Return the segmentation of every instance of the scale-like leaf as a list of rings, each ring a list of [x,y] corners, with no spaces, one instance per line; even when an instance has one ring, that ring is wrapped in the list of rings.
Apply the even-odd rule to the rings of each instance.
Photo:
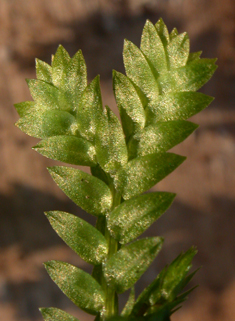
[[[149,299],[150,296],[153,289],[158,287],[161,282],[162,277],[163,278],[166,268],[155,278],[155,279],[152,283],[147,286],[137,298],[132,310],[131,315],[136,316],[141,314],[144,315],[150,306]]]
[[[146,109],[147,119],[147,124],[156,124],[156,122],[161,121],[186,120],[199,112],[208,106],[213,100],[213,98],[202,93],[198,92],[192,92],[184,92],[170,93],[162,97],[156,102],[152,102],[148,105]]]
[[[128,317],[130,314],[133,308],[135,301],[135,291],[134,286],[133,286],[130,291],[129,297],[128,300],[125,305],[121,313],[121,316],[126,317]]]
[[[16,109],[20,117],[23,117],[29,114],[34,112],[35,106],[36,105],[34,101],[24,101],[26,102],[22,102],[20,103],[14,104],[14,106]]]
[[[139,48],[135,46],[131,41],[125,40],[123,53],[124,61],[125,68],[127,76],[138,86],[148,99],[157,99],[159,92],[158,84],[156,80],[157,75],[154,74],[154,69],[151,68],[144,55]]]
[[[101,287],[97,281],[90,275],[82,270],[74,266],[64,262],[58,261],[50,261],[45,263],[45,267],[52,280],[53,280],[65,295],[79,307],[89,313],[94,315],[98,313],[103,309],[104,305],[104,293]]]
[[[91,225],[85,221],[74,215],[63,212],[55,211],[45,213],[53,228],[57,233],[67,244],[71,248],[83,259],[87,262],[96,265],[101,264],[107,255],[108,251],[107,243],[105,237],[95,228]]]
[[[74,97],[74,103],[76,107],[78,103],[82,93],[85,89],[87,85],[87,73],[86,64],[83,56],[81,50],[79,50],[71,59],[68,66],[67,71],[67,80],[66,78],[68,90]]]
[[[187,137],[199,126],[191,122],[178,120],[179,121],[157,122],[156,124],[148,126],[138,135],[133,136],[128,145],[129,155],[130,159],[134,158],[138,156],[142,156],[150,154],[163,152],[167,151],[187,138]]]
[[[64,86],[66,82],[67,71],[70,60],[70,57],[68,53],[62,45],[59,45],[59,46],[54,56],[54,58],[52,64],[52,75],[53,83],[56,87],[64,89]]]
[[[155,25],[156,29],[158,33],[158,34],[160,37],[164,46],[166,47],[170,40],[169,33],[167,28],[162,18],[160,18]]]
[[[180,254],[170,265],[167,269],[165,274],[158,287],[155,288],[151,293],[149,300],[150,304],[153,305],[160,300],[165,299],[163,300],[170,301],[174,300],[179,291],[181,291],[181,283],[186,276],[188,272],[191,267],[191,263],[193,258],[197,252],[196,248],[192,248],[185,253]]]
[[[73,200],[76,204],[89,213],[97,216],[102,215],[110,209],[112,205],[112,196],[111,192],[109,188],[104,182],[97,178],[80,170],[69,167],[59,166],[55,166],[48,169],[52,177],[57,184],[64,192],[67,196]]]
[[[178,35],[178,31],[177,28],[173,28],[169,36],[170,37],[170,41],[171,41]]]
[[[39,59],[36,59],[36,71],[37,79],[42,80],[49,83],[52,83],[52,69],[50,65],[44,62]]]
[[[51,307],[49,308],[41,308],[39,309],[43,317],[44,321],[79,321],[78,319],[72,316],[64,311],[57,308]]]
[[[131,80],[127,77],[119,72],[113,71],[113,82],[114,92],[117,104],[120,114],[122,122],[123,129],[127,140],[132,135],[140,131],[144,128],[145,124],[145,115],[144,106],[147,102],[141,100],[141,98]]]
[[[76,129],[75,118],[71,114],[65,111],[51,110],[42,112],[35,108],[31,113],[27,113],[25,117],[19,119],[15,126],[19,127],[23,132],[33,137],[40,138],[47,138],[52,136],[63,135],[71,135],[75,133],[72,131]]]
[[[164,46],[160,37],[154,25],[148,20],[147,20],[145,25],[143,31],[141,39],[141,47],[140,45],[141,50],[149,61],[150,61],[152,65],[156,70],[159,73],[167,72],[168,68],[166,54]]]
[[[190,290],[180,294],[195,273],[188,274],[195,251],[191,249],[177,258],[157,276],[155,280],[143,291],[136,301],[133,291],[122,313],[119,317],[117,293],[121,293],[133,286],[148,267],[161,248],[163,240],[157,237],[139,240],[127,245],[147,229],[170,205],[175,195],[170,193],[161,192],[139,195],[152,187],[175,169],[184,161],[185,157],[165,152],[182,141],[198,126],[185,120],[202,110],[211,102],[212,98],[196,91],[208,81],[217,67],[214,59],[200,59],[201,52],[189,53],[189,40],[186,33],[181,34],[174,28],[170,34],[161,18],[155,25],[147,20],[142,35],[140,49],[129,41],[125,41],[123,54],[126,76],[114,71],[113,76],[114,93],[121,117],[122,125],[108,107],[103,111],[99,79],[97,76],[87,87],[87,77],[86,66],[81,50],[71,58],[63,46],[59,46],[50,66],[37,58],[36,63],[37,79],[27,81],[34,101],[17,104],[16,108],[21,118],[16,125],[29,135],[43,139],[34,149],[47,157],[72,164],[90,166],[92,175],[70,167],[54,167],[49,169],[52,177],[59,186],[75,203],[88,212],[99,217],[95,228],[74,215],[62,212],[49,212],[47,216],[52,226],[61,238],[78,254],[86,261],[94,265],[92,276],[73,266],[63,262],[52,261],[45,264],[50,276],[67,296],[82,309],[96,316],[95,321],[105,320],[110,321],[169,321],[171,315],[185,299]],[[55,308],[45,308],[41,310],[45,321],[79,321],[67,313]]]
[[[96,161],[96,154],[95,147],[91,143],[84,139],[74,136],[62,135],[54,136],[43,140],[34,147],[33,147],[36,151],[45,156],[49,158],[71,164],[87,166],[95,166],[97,162]]]
[[[169,62],[169,68],[172,69],[181,67],[186,65],[188,59],[189,53],[189,39],[187,33],[183,33],[174,37],[173,37],[167,47],[167,50]]]
[[[147,269],[154,259],[160,250],[164,239],[157,237],[138,240],[122,248],[116,253],[109,258],[105,266],[104,271],[104,275],[108,284],[115,289],[117,293],[121,293],[125,291],[133,285]]]
[[[177,257],[170,265],[165,267],[159,274],[153,282],[140,294],[135,303],[133,309],[131,313],[133,316],[146,313],[151,314],[157,314],[164,310],[170,315],[172,313],[171,310],[184,301],[189,292],[186,292],[181,295],[177,296],[183,289],[188,283],[197,271],[197,270],[189,275],[186,275],[191,267],[191,262],[193,257],[196,253],[195,249],[191,247],[191,249]]]
[[[124,199],[126,200],[141,193],[146,191],[152,187],[169,174],[181,164],[186,158],[182,156],[170,153],[166,153],[160,154],[157,153],[144,156],[137,157],[129,162],[118,171],[115,177],[114,183],[117,189],[121,191]]]
[[[77,111],[77,118],[79,129],[80,134],[89,141],[94,142],[95,137],[96,129],[102,116],[102,101],[100,89],[100,85],[99,76],[97,76],[86,88],[83,93],[81,97]]]
[[[101,167],[107,172],[114,173],[122,166],[127,163],[128,159],[127,149],[123,132],[121,125],[116,115],[106,106],[105,110],[103,112],[103,116],[100,121],[97,128],[96,137],[96,146],[97,160]]]
[[[198,59],[200,60],[195,60],[183,67],[171,70],[158,78],[158,82],[162,90],[163,94],[170,92],[185,91],[195,91],[199,89],[210,79],[217,68],[216,64],[215,66],[216,59]]]
[[[40,106],[41,110],[58,110],[66,104],[64,103],[63,105],[63,101],[61,101],[62,92],[56,87],[52,84],[50,84],[44,81],[36,79],[29,79],[31,80],[27,80],[28,86],[29,87],[32,98],[36,101],[38,106]]]
[[[202,53],[202,51],[198,51],[200,52],[194,52],[189,54],[188,60],[187,63],[190,63],[195,60],[199,60]]]
[[[107,226],[112,236],[122,244],[124,244],[134,240],[134,239],[140,235],[149,227],[164,213],[171,204],[176,194],[164,192],[155,192],[150,194],[141,195],[126,201],[122,203],[112,211],[108,217]]]

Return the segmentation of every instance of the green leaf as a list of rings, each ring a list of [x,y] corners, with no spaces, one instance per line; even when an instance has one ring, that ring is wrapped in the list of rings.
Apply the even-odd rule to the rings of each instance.
[[[52,64],[52,75],[53,83],[56,87],[64,89],[64,84],[65,84],[68,66],[70,61],[70,57],[68,53],[62,45],[59,45],[59,46],[54,56],[54,58]]]
[[[65,111],[53,110],[46,111],[42,111],[42,112],[35,108],[33,112],[27,113],[25,117],[19,119],[16,125],[18,127],[24,132],[29,135],[34,137],[41,138],[47,138],[52,136],[63,135],[69,135],[74,134],[74,130],[76,133],[76,129],[75,118],[71,114]]]
[[[170,41],[171,41],[176,37],[178,36],[178,32],[177,28],[173,28],[173,29],[170,34],[169,37],[170,37]]]
[[[198,59],[200,60],[195,60],[189,64],[183,67],[172,70],[159,77],[158,81],[164,95],[165,94],[170,92],[183,91],[196,91],[202,87],[212,76],[217,68],[216,64],[215,66],[216,59]]]
[[[185,120],[196,114],[208,106],[212,102],[214,98],[206,95],[199,92],[192,92],[188,91],[190,92],[186,92],[170,93],[163,96],[159,101],[154,103],[150,103],[146,109],[147,119],[148,124],[154,124],[159,121]]]
[[[68,90],[74,97],[74,103],[76,107],[81,97],[82,93],[85,89],[87,85],[87,70],[85,61],[81,51],[80,49],[71,59],[68,66],[67,71],[67,84]]]
[[[104,305],[104,293],[101,287],[98,283],[92,276],[78,268],[74,266],[64,262],[58,261],[50,261],[45,263],[45,267],[48,273],[51,278],[57,285],[66,296],[79,307],[89,313],[95,315],[103,309]]]
[[[178,293],[180,293],[188,284],[194,276],[199,270],[201,268],[199,268],[197,269],[188,275],[184,278],[182,280],[179,284],[177,288]],[[185,297],[188,293],[188,291],[192,292],[191,291],[196,287],[193,287],[193,288],[189,290],[180,295],[180,297]]]
[[[165,267],[161,272],[149,286],[140,294],[135,303],[131,314],[135,316],[140,314],[152,313],[157,314],[162,312],[159,311],[166,311],[169,315],[172,313],[171,310],[184,301],[188,295],[188,291],[186,292],[181,295],[177,296],[189,282],[197,271],[195,271],[188,276],[187,273],[191,266],[192,259],[196,252],[194,248],[192,248],[184,254],[183,253],[179,256],[171,263],[169,267]]]
[[[161,154],[155,153],[157,154],[152,154],[138,157],[130,161],[122,168],[118,171],[115,177],[114,183],[116,188],[122,192],[122,197],[126,200],[148,190],[169,174],[175,169],[186,159],[185,157],[170,153],[165,153]]]
[[[26,101],[24,102],[19,103],[13,105],[16,109],[20,117],[23,117],[31,113],[32,112],[34,112],[35,106],[36,105],[34,101]]]
[[[141,39],[141,45],[140,47],[142,51],[148,60],[156,70],[159,73],[164,72],[168,70],[166,54],[164,46],[160,37],[158,34],[156,29],[154,25],[148,20],[147,20],[145,25],[143,31]]]
[[[142,156],[150,154],[163,152],[167,151],[187,138],[197,127],[199,126],[191,122],[178,120],[179,121],[158,122],[154,125],[150,125],[143,130],[141,134],[135,135],[128,145],[129,155],[130,158],[133,158],[137,156]]]
[[[111,212],[108,217],[107,226],[112,236],[122,244],[125,244],[133,240],[140,235],[158,219],[167,209],[171,204],[176,194],[164,192],[156,192],[147,194],[138,196],[122,203]]]
[[[63,212],[54,211],[45,213],[53,228],[57,233],[67,244],[71,248],[79,255],[82,259],[91,264],[96,265],[100,264],[104,260],[108,253],[108,249],[106,240],[104,236],[95,228],[91,225],[85,221],[79,218],[74,215]]]
[[[141,276],[145,272],[156,256],[160,250],[164,239],[157,237],[138,240],[126,246],[121,248],[117,253],[113,254],[106,264],[104,270],[104,275],[107,282],[117,293],[121,293],[125,291],[133,285]]]
[[[124,45],[123,55],[125,68],[127,76],[138,86],[148,99],[152,99],[156,100],[158,96],[159,92],[158,84],[156,80],[157,74],[155,75],[153,70],[146,59],[144,55],[139,48],[135,46],[131,41],[125,40]]]
[[[105,214],[111,208],[112,204],[112,196],[111,192],[109,188],[104,182],[97,178],[80,170],[69,167],[59,166],[55,166],[48,169],[52,177],[57,184],[64,192],[67,196],[73,200],[76,204],[89,213],[97,216]]]
[[[51,66],[43,61],[36,59],[36,72],[37,78],[38,80],[42,80],[49,83],[52,83],[52,70]]]
[[[52,307],[48,308],[41,308],[39,309],[42,315],[44,320],[47,321],[79,321],[78,319],[74,317],[62,310]]]
[[[62,103],[61,105],[60,97],[61,93],[58,88],[51,84],[42,80],[34,79],[29,79],[31,80],[27,80],[28,86],[32,97],[34,101],[36,101],[38,106],[40,107],[42,111],[45,110],[57,110],[61,108],[59,107],[64,105]]]
[[[150,314],[149,314],[145,316],[146,320],[151,321],[171,321],[170,318],[171,313],[170,312],[168,306],[162,306],[158,307],[153,307],[153,310],[151,310]]]
[[[116,71],[113,71],[113,82],[114,92],[117,104],[120,114],[122,122],[123,129],[127,140],[132,135],[140,131],[144,128],[145,124],[145,113],[144,109],[143,102],[135,87],[129,78],[122,74]]]
[[[97,162],[96,161],[96,154],[95,147],[89,142],[83,138],[79,138],[75,136],[63,136],[54,136],[47,139],[43,140],[34,147],[33,148],[39,153],[49,158],[76,165],[91,166],[95,166]]]
[[[195,60],[199,60],[202,53],[202,51],[198,51],[200,52],[196,52],[190,53],[188,59],[187,64],[188,64]]]
[[[77,118],[79,129],[80,134],[86,139],[92,142],[94,142],[97,127],[99,123],[102,116],[102,100],[101,96],[99,76],[97,76],[86,88],[83,93],[81,97],[77,111]]]
[[[74,103],[72,95],[68,92],[58,88],[52,84],[46,82],[41,80],[36,79],[27,80],[30,91],[30,92],[33,98],[37,104],[37,109],[38,107],[41,111],[52,110],[58,110],[65,111],[73,113],[74,111]]]
[[[121,125],[116,115],[115,115],[107,106],[103,112],[103,116],[100,121],[97,128],[96,137],[96,144],[97,160],[100,165],[104,170],[106,172],[114,173],[122,166],[127,163],[128,159],[127,149],[123,132]]]
[[[155,279],[153,282],[146,287],[138,297],[136,301],[132,310],[131,315],[132,315],[136,316],[141,314],[144,315],[148,309],[150,305],[149,300],[149,298],[153,289],[158,287],[164,274],[166,269],[164,269]]]
[[[159,36],[160,36],[161,39],[164,46],[166,47],[170,40],[168,30],[162,18],[161,17],[155,25],[157,31]]]
[[[130,294],[128,300],[125,305],[125,306],[122,311],[121,314],[121,316],[126,317],[128,317],[130,314],[133,308],[135,301],[135,292],[134,285],[131,289]]]
[[[189,53],[189,39],[187,34],[186,32],[181,34],[174,37],[173,38],[170,42],[167,47],[168,56],[170,69],[178,68],[186,65],[188,59]]]
[[[195,248],[191,248],[185,253],[180,254],[170,265],[167,269],[163,278],[160,283],[156,288],[152,290],[149,300],[150,304],[153,305],[160,301],[160,300],[173,301],[177,295],[182,289],[181,284],[186,276],[191,267],[191,263],[193,258],[197,252]]]

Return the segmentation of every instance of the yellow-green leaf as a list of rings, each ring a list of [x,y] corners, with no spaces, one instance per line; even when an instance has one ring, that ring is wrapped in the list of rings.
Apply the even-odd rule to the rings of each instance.
[[[89,213],[97,216],[104,215],[111,208],[112,204],[112,196],[111,192],[109,188],[104,182],[97,178],[78,169],[70,167],[58,166],[50,167],[48,170],[51,175],[53,179],[69,198],[71,198],[76,204]]]
[[[45,263],[45,267],[48,273],[51,278],[57,285],[66,296],[79,307],[89,313],[95,315],[99,313],[103,309],[104,305],[104,293],[101,287],[97,281],[90,275],[82,270],[74,266],[64,262],[58,261],[50,261]]]

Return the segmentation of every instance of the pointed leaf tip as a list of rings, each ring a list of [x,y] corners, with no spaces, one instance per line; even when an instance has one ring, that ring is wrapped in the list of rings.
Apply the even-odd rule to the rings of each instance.
[[[67,263],[59,261],[50,261],[43,263],[48,273],[51,278],[57,285],[66,296],[79,307],[89,313],[95,315],[99,313],[103,309],[104,303],[104,293],[100,285],[91,275],[76,267]]]
[[[74,215],[67,213],[59,211],[55,211],[51,212],[46,212],[45,214],[49,221],[52,227],[56,232],[64,241],[68,246],[72,249],[83,259],[87,262],[94,265],[99,265],[106,257],[108,253],[108,248],[107,243],[105,238],[98,230],[88,223],[80,218]]]
[[[44,321],[79,321],[78,319],[69,314],[62,310],[52,307],[48,308],[39,308],[40,311],[43,317]]]
[[[146,270],[152,262],[157,255],[161,248],[163,242],[163,238],[157,237],[149,238],[138,240],[122,248],[109,259],[106,264],[104,273],[106,280],[110,286],[114,288],[118,293],[122,293],[136,283],[136,282]]]
[[[122,197],[126,200],[137,195],[146,191],[152,187],[177,168],[186,158],[186,157],[178,155],[171,153],[156,153],[135,158],[127,163],[125,166],[118,171],[114,181],[114,183],[117,189],[122,192]]]
[[[67,163],[76,165],[91,166],[95,166],[97,162],[96,161],[96,154],[95,147],[89,142],[83,138],[79,138],[75,136],[63,135],[59,135],[57,136],[53,136],[48,138],[41,141],[35,146],[33,148],[39,153],[49,158]]]
[[[67,196],[73,200],[76,204],[89,213],[97,216],[104,215],[111,208],[112,204],[112,196],[111,192],[109,188],[104,182],[97,178],[80,170],[71,167],[59,166],[56,166],[48,168],[49,173],[57,184]]]
[[[125,244],[132,241],[137,237],[143,233],[149,227],[164,213],[171,204],[175,198],[175,194],[171,193],[163,192],[154,192],[135,197],[122,203],[112,211],[108,217],[107,225],[110,232],[113,237],[118,240],[121,244]]]

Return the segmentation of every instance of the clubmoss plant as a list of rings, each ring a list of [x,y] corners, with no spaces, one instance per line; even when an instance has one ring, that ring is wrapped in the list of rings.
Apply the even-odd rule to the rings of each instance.
[[[20,116],[17,126],[28,135],[42,139],[33,149],[46,157],[74,165],[90,166],[91,175],[71,166],[55,166],[48,169],[53,179],[66,195],[87,212],[97,217],[97,222],[95,227],[75,215],[59,211],[47,212],[46,216],[55,231],[82,259],[94,266],[92,275],[68,263],[57,261],[51,261],[44,263],[47,271],[52,279],[70,300],[86,312],[96,316],[96,320],[146,320],[167,321],[185,299],[189,291],[182,292],[195,273],[188,274],[196,251],[193,247],[186,252],[181,254],[170,264],[162,270],[148,287],[136,299],[134,287],[136,282],[147,269],[160,251],[163,243],[163,237],[152,237],[136,239],[158,219],[169,207],[175,198],[175,194],[167,192],[144,193],[177,168],[186,158],[167,151],[187,138],[199,126],[186,120],[212,103],[213,98],[197,91],[210,79],[216,69],[215,59],[200,59],[201,52],[189,53],[189,39],[187,33],[178,34],[175,28],[170,34],[161,18],[155,25],[147,20],[142,33],[140,49],[126,39],[123,53],[126,75],[113,71],[113,85],[115,97],[120,114],[121,122],[108,106],[103,107],[98,76],[87,85],[86,65],[81,50],[71,58],[63,47],[59,46],[51,65],[37,59],[36,64],[37,79],[27,80],[33,100],[14,105]],[[57,308],[42,308],[41,312],[45,321],[77,321],[77,319]],[[118,295],[131,288],[129,299],[120,315],[118,308]]]

